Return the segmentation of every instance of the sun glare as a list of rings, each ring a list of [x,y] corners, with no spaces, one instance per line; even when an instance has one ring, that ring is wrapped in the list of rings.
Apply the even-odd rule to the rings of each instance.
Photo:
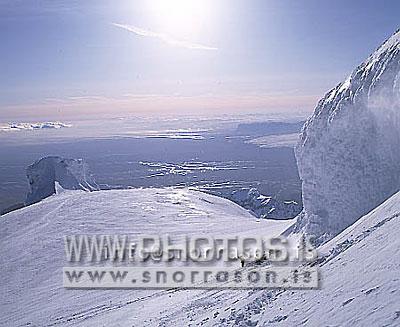
[[[156,22],[163,30],[166,33],[176,36],[186,36],[184,37],[196,36],[207,23],[210,15],[210,2],[205,0],[149,0],[148,4]]]

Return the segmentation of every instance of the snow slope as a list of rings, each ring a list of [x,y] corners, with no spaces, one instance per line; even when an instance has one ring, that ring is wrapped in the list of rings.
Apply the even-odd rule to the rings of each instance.
[[[223,291],[219,290],[197,293],[182,291],[174,293],[170,299],[166,296],[157,299],[160,308],[152,301],[142,301],[148,318],[146,323],[157,325],[176,326],[192,325],[231,326],[322,326],[400,326],[400,264],[399,260],[400,252],[400,193],[398,193],[319,249],[321,253],[321,258],[318,263],[322,277],[320,290],[288,291],[265,291],[261,290]],[[123,318],[130,313],[126,310],[118,314],[110,314],[113,320],[123,324]]]
[[[162,305],[173,305],[174,300],[170,297],[173,292],[162,291],[114,290],[66,290],[62,288],[62,267],[68,265],[65,260],[64,245],[64,235],[80,234],[125,235],[159,235],[170,234],[176,237],[187,235],[277,235],[287,228],[291,221],[277,221],[263,220],[259,221],[239,206],[227,200],[202,193],[183,189],[134,189],[91,192],[65,190],[61,193],[47,198],[40,202],[2,216],[0,223],[0,273],[2,277],[2,290],[0,294],[0,326],[46,326],[69,325],[118,326],[141,325],[152,316],[144,313],[144,306],[154,313],[157,309],[162,309]],[[202,292],[180,292],[178,298],[185,294],[191,298]]]
[[[136,190],[101,191],[88,193],[81,191],[65,191],[33,205],[5,215],[0,222],[0,272],[3,277],[0,297],[1,326],[70,326],[74,325],[91,326],[162,326],[203,325],[249,325],[300,326],[306,322],[310,326],[378,325],[395,326],[399,323],[400,311],[398,305],[400,298],[400,238],[400,192],[320,248],[321,258],[317,263],[321,267],[322,285],[320,290],[293,291],[243,290],[169,290],[152,291],[124,290],[66,290],[62,288],[61,278],[64,261],[63,236],[73,234],[139,234],[170,233],[192,235],[196,233],[244,235],[279,234],[293,222],[264,220],[257,221],[242,208],[224,199],[194,191],[171,189],[140,189]]]
[[[395,193],[400,189],[400,95],[400,30],[390,38],[363,63],[343,82],[326,94],[318,104],[313,114],[308,120],[303,128],[299,142],[296,148],[296,156],[302,183],[304,214],[299,218],[296,230],[316,235],[323,242],[333,237]]]
[[[319,326],[322,322],[334,326],[400,326],[400,309],[399,305],[400,297],[400,240],[398,236],[400,229],[400,193],[397,193],[380,206],[348,228],[321,248],[321,253],[325,256],[319,264],[322,268],[322,287],[319,291],[288,293],[281,294],[269,309],[267,315],[259,322],[267,322],[271,317],[286,316],[284,325],[294,326],[306,323],[311,326]],[[279,309],[285,307],[284,313]]]

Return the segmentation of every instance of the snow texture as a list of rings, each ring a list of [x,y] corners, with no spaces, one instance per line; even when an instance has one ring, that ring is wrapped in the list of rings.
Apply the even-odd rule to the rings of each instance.
[[[320,243],[333,237],[400,189],[400,30],[390,38],[363,63],[343,82],[329,92],[319,102],[313,114],[304,125],[296,150],[296,154],[302,186],[304,210],[299,219],[294,231],[315,235]]]
[[[49,156],[39,160],[27,168],[27,177],[29,181],[30,190],[26,199],[26,203],[28,206],[56,193],[56,182],[59,189],[61,188],[67,190],[80,190],[91,191],[98,190],[99,188],[90,172],[87,164],[81,159],[66,159],[54,156]]]

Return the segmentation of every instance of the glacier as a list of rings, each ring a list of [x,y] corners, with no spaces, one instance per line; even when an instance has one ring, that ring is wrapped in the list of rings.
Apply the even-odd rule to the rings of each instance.
[[[27,168],[27,176],[30,189],[26,199],[26,205],[30,205],[56,193],[56,182],[61,189],[70,190],[81,190],[90,191],[99,190],[99,186],[95,182],[94,178],[90,172],[87,163],[85,163],[83,159],[68,159],[55,156],[48,156],[37,161]]]
[[[363,63],[356,68],[348,78],[326,94],[319,102],[313,114],[306,122],[295,150],[299,173],[302,182],[303,210],[293,231],[315,236],[317,244],[333,237],[395,193],[400,189],[400,31],[397,31]]]

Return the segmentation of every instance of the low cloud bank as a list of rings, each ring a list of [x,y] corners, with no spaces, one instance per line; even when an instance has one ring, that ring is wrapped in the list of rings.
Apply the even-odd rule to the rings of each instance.
[[[0,131],[15,131],[28,130],[49,129],[58,129],[72,127],[72,125],[63,123],[61,122],[37,122],[35,123],[10,123],[2,125],[0,125]]]

